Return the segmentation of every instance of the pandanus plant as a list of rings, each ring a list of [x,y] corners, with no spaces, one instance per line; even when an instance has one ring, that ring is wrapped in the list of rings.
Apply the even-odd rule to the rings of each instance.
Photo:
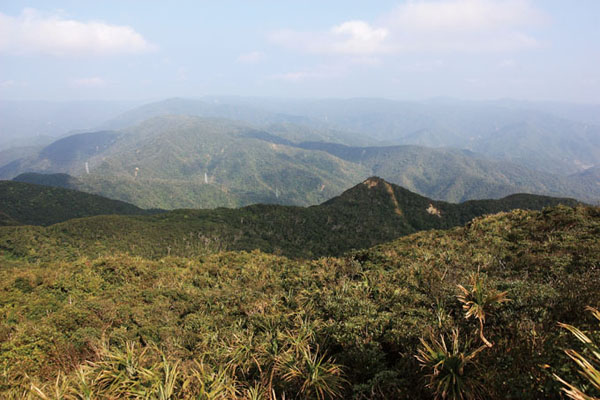
[[[583,343],[584,348],[584,352],[578,352],[572,349],[565,350],[565,352],[577,365],[579,374],[585,378],[591,389],[593,388],[600,393],[600,344],[594,342],[590,337],[574,326],[562,323],[558,323],[560,327],[567,330]],[[570,398],[576,400],[600,400],[600,397],[596,397],[585,393],[582,389],[554,374],[554,378],[564,385],[562,391]],[[587,306],[587,310],[591,312],[594,317],[600,324],[600,310]]]
[[[488,347],[492,347],[492,343],[486,339],[483,332],[486,316],[495,305],[510,301],[507,297],[507,292],[499,292],[487,286],[483,277],[479,272],[470,275],[470,290],[461,285],[458,286],[462,293],[457,296],[458,300],[463,304],[466,319],[473,317],[477,319],[479,323],[479,335],[483,343]]]
[[[427,387],[433,390],[436,399],[465,400],[472,400],[484,398],[484,389],[478,380],[476,356],[486,348],[485,344],[472,350],[468,339],[461,347],[458,329],[453,329],[451,340],[451,346],[449,348],[443,335],[438,341],[432,334],[429,340],[421,338],[421,344],[416,357],[422,368],[432,371],[426,376],[430,379]]]

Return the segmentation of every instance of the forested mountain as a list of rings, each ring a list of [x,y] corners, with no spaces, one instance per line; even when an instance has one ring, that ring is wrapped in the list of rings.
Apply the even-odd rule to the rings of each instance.
[[[130,202],[146,208],[168,208],[234,206],[263,202],[306,205],[320,203],[340,193],[368,175],[367,171],[326,153],[279,145],[252,138],[248,133],[254,130],[249,126],[231,121],[179,116],[154,118],[132,129],[119,133],[108,132],[81,134],[65,138],[45,148],[37,156],[17,161],[0,168],[0,176],[11,178],[22,172],[58,172],[75,174],[82,183],[79,189]]]
[[[46,174],[31,172],[21,174],[12,179],[13,181],[18,182],[30,183],[31,184],[49,186],[77,190],[82,184],[80,180],[70,175],[62,173]]]
[[[350,147],[338,144],[311,142],[298,144],[303,148],[324,151],[343,159],[368,168],[371,174],[380,176],[389,181],[433,198],[456,202],[472,199],[497,198],[520,192],[540,193],[558,196],[567,195],[590,201],[600,197],[600,189],[589,186],[589,180],[581,176],[564,177],[537,171],[509,162],[491,160],[471,151],[446,148],[428,148],[410,145],[374,147]]]
[[[514,162],[544,172],[569,175],[597,165],[600,158],[600,126],[594,116],[595,106],[507,101],[473,102],[445,99],[416,102],[386,100],[373,98],[302,100],[232,97],[206,97],[198,99],[173,98],[133,108],[115,117],[117,110],[124,110],[125,104],[112,104],[92,117],[92,103],[76,105],[86,110],[80,112],[82,119],[71,123],[71,128],[57,131],[62,124],[49,125],[56,134],[64,134],[72,129],[89,130],[91,121],[104,130],[118,130],[139,124],[153,117],[168,115],[192,115],[201,117],[230,119],[265,128],[276,135],[285,136],[285,132],[302,130],[302,134],[292,133],[294,141],[324,141],[354,146],[407,144],[431,147],[450,147],[469,150],[501,160]],[[16,114],[19,104],[2,103],[0,109],[8,115]],[[62,116],[68,108],[68,104],[58,105],[45,117],[51,119],[52,111]],[[23,114],[36,104],[23,103]],[[79,116],[74,105],[72,117]],[[7,128],[7,132],[14,136],[18,133]],[[105,122],[101,122],[100,116],[105,116]],[[39,105],[49,109],[52,105]],[[40,128],[38,135],[46,131]]]
[[[56,141],[33,156],[21,158],[0,168],[0,177],[10,179],[24,172],[67,173],[76,176],[76,189],[132,203],[144,208],[207,208],[221,206],[234,207],[257,203],[308,205],[321,203],[371,175],[377,175],[429,197],[457,202],[470,199],[495,198],[521,192],[573,197],[592,203],[600,199],[600,185],[591,184],[589,177],[578,176],[564,177],[536,171],[512,163],[490,160],[470,151],[412,146],[349,147],[338,143],[304,140],[314,138],[320,130],[278,124],[273,130],[259,129],[245,123],[216,119],[207,119],[180,115],[154,118],[122,131],[106,131],[73,135]],[[36,183],[52,184],[50,177],[46,183],[38,176]]]
[[[570,108],[573,112],[557,113],[555,108],[542,104],[529,104],[507,101],[474,102],[445,99],[416,102],[399,101],[371,98],[304,100],[234,98],[214,98],[213,101],[227,101],[231,104],[252,105],[274,112],[293,113],[307,117],[316,124],[326,124],[331,127],[357,133],[388,144],[411,144],[432,147],[451,147],[470,150],[495,158],[519,163],[527,167],[547,172],[567,175],[598,164],[600,157],[600,126],[590,123],[590,112],[582,106]],[[582,115],[581,119],[571,120],[562,117]]]
[[[22,256],[30,255],[29,251],[35,247],[35,254],[45,258],[55,255],[56,251],[96,256],[117,250],[147,257],[161,257],[166,255],[195,256],[216,250],[257,250],[297,257],[311,257],[327,255],[337,255],[354,248],[364,248],[422,230],[447,228],[462,225],[477,216],[520,208],[535,209],[558,204],[577,205],[575,200],[520,194],[497,200],[479,200],[456,204],[431,200],[375,177],[371,177],[340,195],[320,205],[305,208],[275,205],[254,205],[238,209],[192,210],[180,210],[149,216],[103,216],[69,221],[46,228],[18,227],[11,231],[4,231],[0,237],[0,249]],[[64,211],[74,213],[78,209],[97,214],[117,213],[115,205],[103,211],[98,203],[107,200],[92,196],[86,209],[84,194],[62,189],[53,191],[48,187],[48,199],[44,202],[43,192],[32,200],[22,201],[15,196],[6,200],[6,208],[0,210],[16,219],[29,217],[27,223],[36,223],[35,218],[41,218],[40,224],[47,224],[47,218],[63,216],[60,212],[54,209],[55,203],[73,204],[74,209]],[[125,208],[122,214],[142,214],[142,210]],[[39,186],[21,184],[27,190],[39,189]],[[62,250],[53,249],[53,244],[59,241]],[[31,195],[24,193],[23,199],[32,199]],[[21,212],[17,214],[11,212],[15,208]]]
[[[161,101],[144,105],[126,112],[104,123],[103,127],[110,129],[121,129],[137,125],[155,117],[170,115],[184,115],[204,118],[227,119],[246,123],[255,126],[267,127],[269,131],[281,136],[297,141],[322,141],[358,145],[373,144],[377,142],[368,135],[357,135],[351,131],[331,129],[326,122],[320,122],[298,114],[291,110],[287,113],[267,111],[259,104],[255,105],[249,104],[231,103],[226,99],[194,99],[172,98]]]
[[[8,221],[12,221],[11,225],[20,224],[48,225],[74,218],[86,217],[96,215],[117,214],[122,215],[145,214],[150,212],[127,203],[73,190],[56,187],[45,186],[28,183],[11,181],[0,181],[0,215],[4,215],[4,224],[8,226]]]

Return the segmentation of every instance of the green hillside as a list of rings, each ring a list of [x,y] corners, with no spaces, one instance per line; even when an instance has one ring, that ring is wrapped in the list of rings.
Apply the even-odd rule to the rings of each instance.
[[[308,119],[313,124],[324,124],[333,128],[353,132],[358,136],[365,136],[389,144],[406,144],[433,147],[450,147],[470,150],[501,160],[515,162],[532,169],[566,176],[598,164],[600,160],[600,126],[563,118],[560,111],[546,107],[542,104],[525,104],[513,101],[465,101],[449,99],[440,99],[420,102],[398,101],[374,98],[281,100],[254,98],[217,98],[216,100],[243,107],[250,105],[272,112],[287,113],[293,112]],[[557,107],[563,111],[568,107]]]
[[[254,138],[251,134],[255,129],[247,125],[231,121],[180,116],[154,118],[118,135],[110,132],[82,135],[61,140],[78,143],[75,147],[54,144],[44,149],[38,157],[17,161],[0,168],[0,176],[12,177],[21,172],[59,172],[74,175],[80,182],[77,189],[129,202],[144,208],[206,208],[220,206],[238,206],[261,202],[304,205],[317,204],[334,196],[368,176],[367,172],[356,166],[328,154],[268,142]],[[64,160],[62,167],[54,168],[56,160]],[[51,157],[54,148],[59,154]],[[93,135],[101,135],[92,141]]]
[[[76,190],[77,188],[81,187],[81,181],[76,178],[64,173],[46,174],[30,172],[21,174],[12,179],[13,181],[48,186],[57,187]]]
[[[0,212],[0,226],[9,226],[20,225],[20,223],[8,215],[2,212]]]
[[[571,196],[586,201],[593,201],[600,198],[600,186],[589,185],[590,179],[579,175],[566,177],[535,171],[519,165],[507,162],[487,159],[478,154],[465,150],[430,148],[409,145],[377,147],[351,147],[339,144],[315,142],[305,142],[297,145],[303,148],[323,151],[368,169],[370,173],[429,197],[455,202],[473,199],[498,198],[521,192],[545,194],[555,196]]]
[[[257,250],[294,257],[311,257],[340,254],[354,248],[365,248],[425,229],[443,229],[465,224],[476,216],[519,208],[536,209],[556,204],[575,205],[576,200],[530,195],[515,195],[497,200],[471,201],[459,204],[434,201],[377,178],[373,177],[321,205],[306,208],[274,205],[255,205],[237,209],[193,210],[180,210],[149,216],[102,216],[73,220],[47,227],[20,227],[6,228],[0,231],[0,249],[14,255],[47,260],[52,259],[58,252],[64,256],[77,254],[93,257],[118,251],[146,257],[157,258],[172,255],[191,257],[222,250]],[[53,248],[56,243],[60,243],[60,249]]]
[[[0,168],[0,178],[9,179],[24,172],[33,172],[81,174],[86,172],[86,163],[93,168],[94,164],[94,157],[99,157],[118,141],[120,134],[116,132],[105,131],[75,134],[59,139],[44,147],[39,151],[22,158],[16,159]]]
[[[147,214],[148,212],[128,203],[82,192],[62,188],[45,186],[21,182],[9,181],[0,181],[0,215],[5,215],[4,221],[17,221],[22,224],[43,225],[49,225],[74,218],[87,217],[97,215],[117,214],[122,215]]]
[[[41,393],[49,398],[86,395],[95,398],[155,398],[166,393],[172,398],[199,398],[314,399],[320,392],[324,398],[389,399],[435,398],[437,382],[455,373],[461,393],[468,391],[470,398],[559,399],[561,384],[552,377],[553,372],[583,388],[583,381],[563,349],[580,348],[576,339],[556,322],[574,324],[596,339],[600,333],[584,307],[600,307],[600,209],[587,207],[570,208],[561,206],[540,211],[516,211],[479,218],[459,229],[426,231],[339,258],[299,261],[260,252],[222,252],[185,258],[171,256],[158,259],[120,254],[118,249],[97,259],[62,253],[65,246],[57,230],[48,251],[55,253],[50,261],[28,261],[2,249],[0,275],[0,398],[32,398]],[[483,324],[466,316],[461,299],[479,301],[486,316]],[[425,345],[432,346],[443,367],[436,374]],[[22,236],[7,226],[1,230],[16,239]],[[342,198],[327,205],[333,207],[351,200]],[[467,297],[458,285],[480,297]],[[444,337],[449,351],[445,353],[440,337]]]
[[[192,208],[235,207],[258,203],[297,205],[305,206],[321,203],[370,176],[375,175],[432,198],[456,202],[472,199],[499,198],[514,193],[531,193],[572,197],[592,203],[600,199],[600,187],[584,176],[563,177],[536,171],[511,163],[486,159],[469,151],[449,149],[433,149],[415,146],[356,147],[321,141],[308,141],[324,131],[286,124],[270,125],[269,129],[258,129],[245,123],[185,116],[168,116],[154,118],[121,132],[101,132],[75,135],[60,140],[45,148],[36,156],[20,159],[0,168],[0,176],[11,178],[20,172],[66,173],[75,177],[64,183],[52,173],[48,178],[38,175],[18,176],[18,180],[68,187],[128,202],[143,208]]]

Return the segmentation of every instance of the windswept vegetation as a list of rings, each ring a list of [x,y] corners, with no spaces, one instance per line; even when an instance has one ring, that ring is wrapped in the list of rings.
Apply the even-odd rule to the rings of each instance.
[[[570,324],[587,332],[598,328],[584,308],[600,306],[600,208],[560,206],[539,211],[516,211],[478,218],[461,228],[422,232],[338,258],[327,257],[311,261],[295,260],[258,251],[206,253],[187,258],[170,256],[155,259],[118,253],[93,258],[62,253],[57,239],[53,260],[29,260],[3,249],[0,273],[0,388],[3,398],[87,396],[101,398],[182,398],[470,398],[559,399],[562,387],[553,374],[575,385],[585,385],[564,349],[573,347],[572,336],[556,323]],[[446,381],[445,375],[461,380],[459,385]]]

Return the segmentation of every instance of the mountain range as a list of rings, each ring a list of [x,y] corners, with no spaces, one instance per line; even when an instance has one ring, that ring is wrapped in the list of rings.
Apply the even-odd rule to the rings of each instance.
[[[128,202],[142,208],[192,208],[237,207],[257,203],[285,204],[307,206],[321,203],[374,174],[430,198],[454,202],[487,198],[499,198],[515,193],[530,193],[575,198],[595,205],[600,199],[600,180],[597,172],[600,155],[600,131],[591,118],[593,107],[571,107],[564,113],[556,113],[557,106],[506,101],[486,102],[465,102],[441,99],[423,102],[403,102],[379,99],[317,100],[294,100],[257,98],[208,97],[199,99],[170,99],[144,105],[119,114],[116,106],[107,110],[101,130],[64,135],[51,143],[10,149],[0,152],[0,178],[24,180],[21,173],[70,174],[71,188]],[[53,178],[37,176],[34,182],[52,185]],[[565,116],[578,117],[579,121],[566,119]]]
[[[574,206],[578,204],[576,200],[523,194],[512,195],[499,200],[474,200],[456,204],[432,200],[376,177],[371,177],[341,194],[317,206],[304,207],[258,204],[237,209],[193,210],[178,210],[162,213],[158,210],[145,211],[128,204],[63,188],[53,188],[19,182],[1,182],[0,190],[7,193],[2,199],[0,211],[13,220],[26,224],[48,225],[53,222],[66,221],[46,228],[23,226],[4,232],[0,239],[0,249],[25,256],[32,247],[36,247],[38,255],[59,239],[63,251],[94,256],[116,250],[154,257],[169,255],[192,256],[216,250],[250,250],[254,249],[296,257],[310,257],[341,254],[353,248],[364,248],[423,230],[448,228],[463,225],[477,216],[516,209],[539,209],[560,204]],[[77,218],[94,215],[98,217]]]
[[[258,203],[305,205],[319,204],[370,176],[375,175],[432,198],[456,202],[472,199],[497,198],[520,192],[573,197],[593,203],[600,198],[600,185],[594,184],[594,176],[581,173],[566,177],[534,170],[510,162],[493,160],[467,150],[406,145],[386,146],[352,146],[324,141],[328,131],[322,135],[314,128],[304,135],[305,128],[294,129],[293,125],[280,126],[272,131],[256,128],[246,123],[227,120],[174,115],[152,118],[136,126],[119,131],[105,131],[76,134],[58,140],[32,155],[15,160],[0,168],[0,178],[9,179],[25,172],[52,173],[67,173],[75,177],[73,188],[132,203],[143,208],[209,208],[221,206],[234,207]],[[46,182],[39,176],[34,183],[52,184],[51,176]],[[303,138],[323,140],[298,141]]]

